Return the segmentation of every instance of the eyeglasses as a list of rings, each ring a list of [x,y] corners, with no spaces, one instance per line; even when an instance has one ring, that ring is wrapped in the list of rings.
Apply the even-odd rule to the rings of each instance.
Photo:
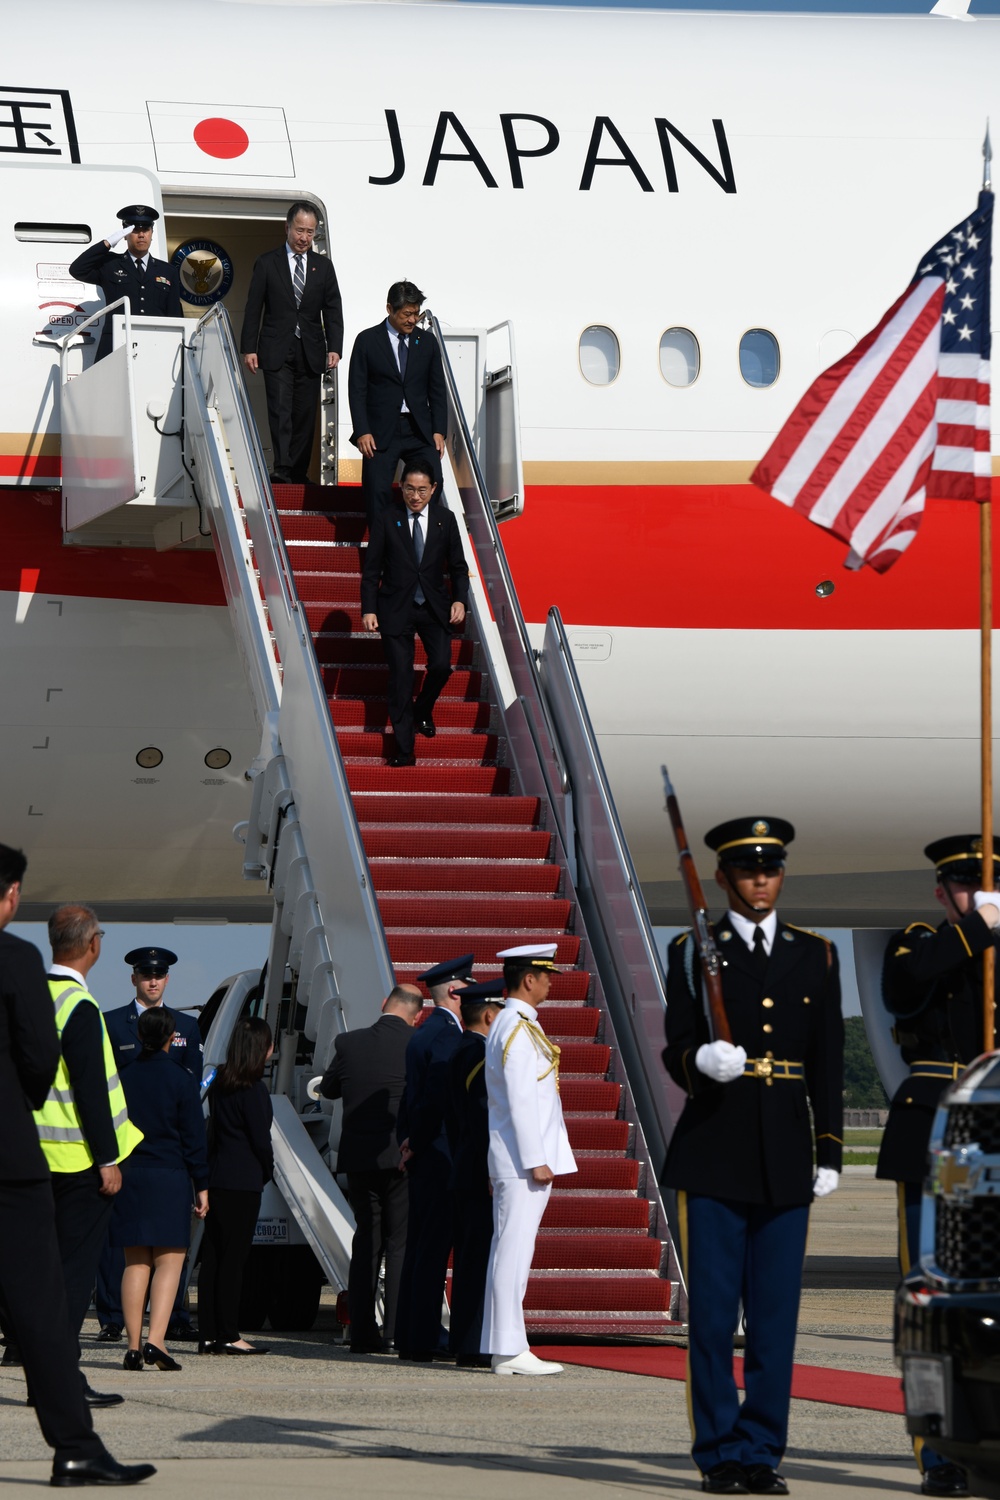
[[[422,497],[431,494],[434,486],[416,486],[404,484],[402,487],[403,493],[417,497]]]
[[[99,928],[94,935],[97,937],[102,938],[106,935],[105,930]]]

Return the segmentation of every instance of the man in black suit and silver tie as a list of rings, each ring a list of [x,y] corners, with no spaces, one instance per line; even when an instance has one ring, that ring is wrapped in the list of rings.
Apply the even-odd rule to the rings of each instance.
[[[325,370],[335,368],[342,354],[344,329],[341,297],[332,261],[311,249],[319,221],[318,209],[311,203],[297,200],[287,211],[285,244],[260,256],[255,264],[246,303],[240,346],[248,372],[263,372],[273,453],[272,483],[305,483],[311,455],[321,377]]]
[[[363,629],[380,632],[389,669],[388,710],[397,746],[388,763],[396,768],[415,765],[414,731],[430,739],[436,734],[433,707],[450,674],[451,639],[454,628],[464,621],[469,589],[468,571],[455,515],[444,506],[430,503],[437,489],[426,462],[408,463],[402,477],[402,503],[392,500],[374,515],[362,575],[361,596]],[[427,652],[427,666],[417,699],[413,699],[414,643],[418,633]],[[450,594],[445,582],[446,572],[450,579]]]
[[[430,464],[430,475],[440,490],[442,482],[441,457],[444,453],[447,424],[447,398],[440,347],[432,333],[416,328],[425,294],[415,285],[405,280],[392,284],[387,295],[387,319],[357,335],[350,360],[349,397],[353,430],[350,441],[362,452],[362,491],[370,531],[376,510],[389,501],[397,463],[417,460]]]

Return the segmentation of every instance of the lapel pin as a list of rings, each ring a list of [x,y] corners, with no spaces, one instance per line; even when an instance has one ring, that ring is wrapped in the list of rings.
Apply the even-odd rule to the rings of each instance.
[[[728,931],[724,931],[719,934],[719,940],[722,942],[727,942],[731,940],[732,934]]]
[[[788,942],[794,942],[794,934],[786,930],[782,934],[783,939]]]

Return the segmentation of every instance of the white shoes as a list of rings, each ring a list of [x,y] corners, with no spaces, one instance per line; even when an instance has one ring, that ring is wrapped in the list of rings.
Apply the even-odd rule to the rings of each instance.
[[[514,1356],[492,1356],[492,1373],[500,1375],[525,1375],[544,1376],[555,1375],[563,1372],[563,1366],[555,1362],[541,1360],[528,1349]]]

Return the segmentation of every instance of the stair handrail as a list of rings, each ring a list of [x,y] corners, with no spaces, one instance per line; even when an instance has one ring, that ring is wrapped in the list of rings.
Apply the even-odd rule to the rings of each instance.
[[[226,433],[240,500],[253,544],[254,560],[266,598],[286,680],[279,717],[281,752],[289,765],[292,789],[304,828],[330,813],[328,792],[332,797],[344,842],[338,856],[350,862],[360,902],[332,936],[351,946],[358,939],[357,924],[361,916],[372,946],[376,986],[384,997],[394,982],[392,962],[337,738],[330,719],[327,697],[276,512],[258,430],[244,382],[241,361],[227,310],[220,302],[199,320],[188,346],[191,357],[197,360],[199,377],[205,372],[211,377],[213,391],[205,390],[206,399],[219,403],[220,392],[228,397],[222,423],[233,420],[237,429]],[[335,871],[331,839],[304,836],[316,890],[336,891],[341,865]],[[311,802],[304,790],[305,779],[324,763],[330,772],[330,783],[321,796],[314,787]],[[287,717],[287,687],[291,681],[310,710]],[[368,1003],[370,996],[353,994],[348,997],[359,1007]],[[218,348],[221,364],[210,361],[211,344]],[[334,913],[324,909],[324,923],[333,922]],[[301,752],[289,746],[289,735]]]

